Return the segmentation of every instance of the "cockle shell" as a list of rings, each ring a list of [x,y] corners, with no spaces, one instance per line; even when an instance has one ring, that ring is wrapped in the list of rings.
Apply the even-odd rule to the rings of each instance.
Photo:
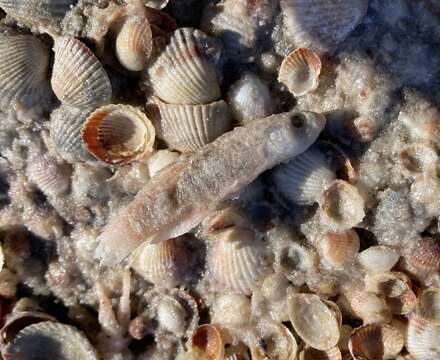
[[[216,65],[213,57],[217,51],[215,42],[201,31],[190,28],[180,28],[173,33],[170,42],[161,54],[148,70],[149,78],[154,94],[162,100],[168,103],[175,104],[206,104],[217,100],[221,97],[219,83],[216,72]]]
[[[191,343],[192,347],[192,356],[196,359],[205,360],[222,360],[224,353],[224,342],[222,336],[221,330],[216,325],[210,324],[206,324],[198,327],[194,335],[193,335]]]
[[[389,323],[392,318],[392,313],[387,303],[385,298],[381,295],[373,292],[367,291],[356,291],[353,295],[348,297],[351,309],[356,316],[363,320],[364,324],[377,322],[380,323]]]
[[[318,350],[308,346],[307,346],[300,352],[299,356],[299,360],[342,360],[342,357],[341,352],[338,347],[334,347],[328,350]]]
[[[422,238],[416,246],[404,256],[405,260],[412,266],[418,270],[424,272],[434,272],[440,270],[440,243],[437,239],[431,238]]]
[[[111,100],[112,93],[112,89],[108,75],[99,61],[88,47],[79,40],[68,36],[54,38],[55,43],[54,47],[55,57],[51,82],[53,90],[58,98],[63,104],[78,107],[96,107]]]
[[[155,176],[162,169],[176,161],[179,156],[179,153],[164,149],[165,150],[160,150],[155,153],[147,160],[148,164],[148,168],[150,176],[151,177]]]
[[[155,130],[153,125],[143,112],[129,105],[106,105],[94,111],[87,119],[83,127],[82,136],[86,149],[100,160],[115,165],[122,164],[126,164],[132,161],[144,158],[146,154],[152,151],[155,138]]]
[[[344,232],[336,233],[328,233],[319,237],[317,244],[317,248],[323,262],[329,266],[336,269],[342,269],[346,266],[354,262],[360,248],[360,241],[356,231],[351,229]]]
[[[339,340],[341,323],[341,315],[336,304],[321,300],[319,296],[312,294],[297,293],[291,296],[288,301],[289,318],[296,332],[305,343],[318,350],[326,350],[336,346]]]
[[[283,61],[280,68],[278,76],[278,81],[284,84],[292,94],[296,97],[302,96],[311,91],[315,90],[319,84],[319,76],[322,68],[320,57],[314,51],[304,48],[299,48],[289,54]]]
[[[409,319],[406,342],[405,344],[408,351],[414,358],[416,360],[436,360],[440,358],[440,324],[431,321],[415,315],[411,315]]]
[[[369,360],[384,359],[382,360],[394,359],[402,349],[404,344],[404,339],[401,333],[395,328],[389,325],[377,324],[368,324],[355,329],[353,331],[350,337],[349,344],[350,352],[355,360]]]
[[[48,78],[49,54],[48,48],[36,37],[29,35],[3,35],[0,35],[0,102],[6,107],[14,104],[14,102],[19,102],[29,106],[39,104],[49,100],[51,93]]]
[[[182,105],[166,104],[155,97],[154,101],[157,105],[160,112],[160,118],[156,123],[159,135],[170,147],[182,152],[189,152],[198,150],[232,128],[232,123],[229,110],[227,103],[222,100],[208,104],[196,105]]]
[[[359,253],[358,258],[359,263],[369,272],[384,272],[388,271],[392,269],[399,259],[399,255],[397,251],[387,246],[381,245],[377,245],[368,248]]]
[[[431,287],[432,288],[425,289],[419,298],[419,302],[418,311],[423,318],[440,324],[440,289]]]
[[[340,1],[316,0],[312,3],[308,0],[282,0],[280,2],[288,38],[298,47],[304,47],[323,52],[329,52],[334,50],[351,32],[361,21],[367,10],[368,4],[368,0]]]

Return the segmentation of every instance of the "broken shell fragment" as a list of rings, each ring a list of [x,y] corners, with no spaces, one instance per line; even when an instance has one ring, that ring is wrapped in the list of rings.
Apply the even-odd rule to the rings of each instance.
[[[196,359],[219,360],[223,358],[224,352],[224,344],[222,336],[221,331],[217,326],[210,324],[206,324],[198,327],[195,333],[192,338],[192,354]]]
[[[358,254],[360,246],[360,241],[356,231],[351,229],[347,231],[339,233],[328,233],[319,238],[317,245],[318,251],[324,263],[333,268],[338,269],[343,269],[344,267],[353,263],[357,254]]]
[[[98,159],[113,165],[127,164],[132,161],[144,158],[146,154],[152,151],[155,138],[155,130],[153,125],[144,113],[133,107],[128,105],[106,105],[95,110],[87,119],[83,127],[82,136],[86,149]]]
[[[383,272],[390,271],[398,261],[400,256],[395,250],[387,246],[381,245],[377,245],[368,248],[359,253],[358,258],[359,263],[369,272]]]
[[[328,350],[318,350],[308,346],[307,346],[300,352],[299,359],[300,360],[342,360],[342,357],[341,352],[338,347],[334,347]]]
[[[440,288],[429,288],[424,290],[419,299],[419,304],[418,311],[423,318],[440,324]]]
[[[283,61],[280,68],[278,76],[278,81],[284,84],[292,94],[296,97],[302,96],[309,92],[314,90],[318,87],[319,81],[319,77],[321,70],[321,61],[319,56],[311,50],[304,48],[299,48],[288,55]]]
[[[440,336],[440,325],[436,323],[420,317],[416,315],[411,315],[409,319],[406,342],[405,344],[408,351],[414,358],[416,360],[437,360],[440,355],[440,344],[439,340]]]

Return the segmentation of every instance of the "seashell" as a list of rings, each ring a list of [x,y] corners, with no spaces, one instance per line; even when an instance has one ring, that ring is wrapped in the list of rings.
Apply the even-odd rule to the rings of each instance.
[[[415,218],[421,219],[421,227],[422,229],[426,228],[425,222],[428,222],[432,219],[440,216],[440,202],[436,195],[440,189],[440,181],[435,174],[433,175],[424,174],[424,175],[417,177],[411,185],[410,190],[409,197]]]
[[[165,7],[166,7],[169,2],[169,0],[148,0],[144,1],[145,5],[151,8],[157,9],[161,9]]]
[[[417,245],[413,248],[404,256],[408,263],[412,266],[418,270],[425,272],[435,272],[440,270],[440,242],[433,238],[428,238],[426,237],[421,239]]]
[[[134,107],[127,105],[107,105],[99,108],[90,115],[83,126],[82,136],[86,149],[98,159],[113,165],[127,164],[132,161],[142,159],[148,153],[152,151],[155,138],[155,130],[153,125],[146,115]]]
[[[344,267],[353,263],[360,248],[360,241],[356,231],[351,229],[344,232],[338,233],[327,233],[318,240],[317,248],[322,260],[329,266],[336,269],[343,269]]]
[[[404,339],[401,333],[395,328],[389,325],[377,324],[368,324],[355,329],[353,331],[350,337],[349,344],[350,352],[355,360],[359,360],[394,359],[402,349],[404,345]]]
[[[299,48],[287,55],[281,65],[278,76],[278,81],[284,84],[292,94],[296,97],[304,95],[311,91],[315,90],[319,84],[319,77],[322,65],[319,55],[307,48]]]
[[[182,152],[188,152],[195,151],[207,144],[213,141],[218,137],[232,128],[232,123],[227,103],[222,100],[208,104],[198,105],[181,105],[167,104],[156,98],[154,100],[158,107],[160,112],[160,119],[157,120],[156,127],[158,130],[158,135],[172,148]]]
[[[419,300],[419,304],[418,311],[423,318],[429,321],[432,321],[440,324],[440,288],[429,288],[424,290],[420,296]]]
[[[299,356],[299,360],[342,360],[342,357],[341,352],[338,347],[334,347],[328,350],[318,350],[307,346],[300,352]]]
[[[440,129],[439,119],[440,113],[437,108],[425,100],[417,101],[416,102],[413,107],[405,108],[399,112],[398,119],[406,127],[411,138],[419,140],[423,142],[435,142],[439,135]]]
[[[197,359],[197,358],[209,360],[219,360],[223,358],[224,350],[224,343],[220,329],[216,326],[211,324],[206,324],[198,327],[194,335],[193,335],[191,343],[193,356]]]
[[[244,325],[249,323],[251,318],[251,301],[247,296],[239,294],[222,294],[217,297],[215,302],[212,308],[211,318],[212,322],[222,324],[229,326],[237,326]]]
[[[330,302],[322,301],[318,295],[298,293],[291,296],[288,301],[289,318],[296,332],[307,345],[319,350],[326,350],[336,346],[339,340],[340,335],[341,319],[342,317],[336,305]]]
[[[108,200],[110,193],[110,189],[107,181],[113,175],[108,169],[100,167],[83,164],[76,164],[72,179],[72,194],[78,204],[89,207]]]
[[[187,324],[186,318],[187,316],[186,310],[184,308],[176,299],[170,296],[164,296],[159,302],[157,306],[157,318],[160,325],[166,330],[178,337],[184,336],[186,330]]]
[[[343,125],[345,125],[350,137],[356,141],[363,143],[368,143],[374,140],[377,134],[379,129],[379,125],[377,121],[373,117],[363,116],[362,115],[348,121]]]
[[[108,76],[102,65],[89,48],[80,41],[72,37],[65,36],[63,37],[56,37],[54,47],[55,57],[51,82],[53,90],[60,101],[65,105],[80,107],[96,107],[111,100],[112,92],[112,87]]]
[[[331,184],[323,193],[320,200],[321,218],[324,223],[331,229],[335,231],[341,231],[349,229],[359,224],[363,219],[365,215],[364,208],[364,200],[359,193],[356,187],[342,180],[334,180]]]
[[[166,48],[148,70],[151,84],[154,94],[167,103],[176,104],[206,104],[218,100],[221,96],[219,84],[216,73],[216,67],[215,63],[211,61],[212,54],[216,52],[215,45],[212,40],[199,30],[188,28],[180,28],[174,32]]]
[[[231,109],[234,118],[244,124],[245,124],[254,119],[262,118],[271,115],[274,111],[274,103],[267,84],[255,74],[250,72],[245,72],[230,88],[227,95],[227,101]]]
[[[222,209],[217,210],[213,212],[203,220],[203,226],[204,232],[208,235],[216,234],[228,228],[235,227],[248,228],[252,226],[252,224],[244,212],[239,208],[235,206],[229,206]]]
[[[340,338],[337,346],[343,354],[344,353],[349,352],[349,349],[348,344],[351,333],[353,329],[350,325],[344,324],[341,327],[340,334]]]
[[[39,106],[50,99],[51,92],[48,80],[49,51],[38,38],[30,35],[3,35],[0,35],[0,100],[5,108],[17,102],[30,106],[38,104]]]
[[[353,296],[349,296],[349,302],[352,310],[354,314],[358,317],[363,320],[364,324],[373,323],[377,322],[380,323],[389,323],[392,318],[392,313],[384,297],[379,294],[369,291],[358,291]]]
[[[407,336],[405,345],[409,353],[413,356],[415,360],[435,360],[439,359],[440,353],[440,344],[439,340],[440,336],[440,325],[436,323],[415,315],[409,317]]]
[[[315,0],[312,4],[307,0],[281,0],[280,4],[284,18],[284,23],[287,30],[287,35],[297,47],[306,47],[321,52],[330,52],[336,49],[361,21],[367,10],[368,6],[368,0],[356,0],[348,2],[340,1]]]
[[[28,326],[19,332],[13,340],[2,349],[2,355],[5,360],[12,360],[20,358],[26,359],[35,358],[45,359],[48,358],[54,358],[62,360],[80,359],[89,360],[98,360],[98,354],[84,334],[72,326],[50,321],[46,321]]]
[[[277,272],[270,275],[266,278],[262,284],[261,289],[261,294],[267,301],[268,308],[267,311],[273,320],[279,322],[284,322],[289,320],[289,317],[286,304],[286,295],[292,291],[296,291],[295,290],[292,285],[283,273]]]
[[[406,146],[402,149],[399,155],[400,162],[406,173],[411,176],[414,176],[422,174],[437,175],[438,160],[438,156],[436,150],[431,146],[427,144],[419,143],[414,143]]]
[[[138,248],[132,256],[130,263],[131,268],[137,272],[144,279],[156,285],[164,285],[172,287],[180,282],[188,260],[188,255],[183,245],[176,239],[171,239],[154,244],[144,244]]]
[[[147,160],[148,164],[148,168],[150,176],[151,177],[155,176],[158,172],[167,166],[175,162],[179,156],[179,153],[164,149],[165,150],[160,150],[155,153]]]
[[[218,284],[239,293],[246,294],[251,294],[254,288],[258,286],[264,279],[270,271],[268,259],[266,255],[263,243],[259,240],[254,231],[244,228],[233,227],[225,230],[215,238],[215,243],[211,249],[208,269]]]
[[[381,245],[377,245],[368,248],[359,253],[358,258],[359,263],[369,272],[384,272],[388,271],[392,269],[399,259],[399,255],[396,251],[391,248],[387,246]]]

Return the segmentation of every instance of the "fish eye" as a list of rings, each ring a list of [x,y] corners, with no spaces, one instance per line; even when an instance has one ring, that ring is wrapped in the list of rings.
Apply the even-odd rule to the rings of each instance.
[[[296,128],[302,128],[306,122],[304,116],[298,113],[292,115],[291,120],[290,118],[292,126]]]

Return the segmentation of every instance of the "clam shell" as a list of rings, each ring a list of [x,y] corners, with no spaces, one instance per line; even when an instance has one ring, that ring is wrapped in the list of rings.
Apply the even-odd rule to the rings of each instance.
[[[297,343],[293,335],[288,328],[281,324],[270,322],[264,322],[258,326],[257,334],[259,341],[265,344],[264,348],[259,346],[251,348],[252,360],[263,360],[267,359],[274,360],[278,359],[293,360],[296,358],[297,348]]]
[[[349,344],[350,352],[355,360],[369,360],[384,359],[382,360],[394,359],[402,349],[404,345],[404,339],[401,333],[395,328],[389,325],[377,324],[368,324],[355,329],[353,331],[350,337]]]
[[[359,253],[358,258],[358,262],[369,272],[384,272],[388,271],[392,269],[399,259],[399,254],[393,249],[387,246],[381,245],[377,245],[368,248]]]
[[[300,352],[299,359],[300,360],[342,360],[342,357],[341,352],[338,347],[335,347],[328,350],[318,350],[307,346]]]
[[[213,278],[220,285],[242,294],[251,294],[253,290],[262,282],[270,270],[267,255],[266,257],[264,246],[253,231],[248,229],[234,227],[225,230],[216,236],[214,245],[210,252],[210,259],[208,268]]]
[[[335,50],[361,21],[367,10],[368,4],[368,0],[339,1],[316,0],[311,3],[309,0],[281,0],[280,4],[283,12],[285,26],[287,29],[287,35],[297,47],[303,47],[310,48],[316,51],[325,52]]]
[[[213,141],[218,137],[232,128],[232,123],[229,110],[227,103],[222,100],[208,104],[198,105],[181,105],[167,104],[156,98],[154,100],[158,107],[160,112],[160,118],[156,123],[156,127],[161,138],[172,148],[182,152],[188,152],[195,151],[207,144]]]
[[[112,89],[108,75],[99,61],[88,47],[79,40],[72,37],[65,36],[63,37],[56,37],[54,47],[55,57],[51,82],[54,93],[63,104],[78,107],[95,107],[107,102],[111,99],[112,93]]]
[[[312,204],[318,201],[326,188],[334,181],[336,176],[325,158],[324,154],[315,148],[311,148],[288,162],[280,165],[273,169],[272,174],[272,178],[278,192],[287,199],[295,203],[302,205]]]
[[[322,260],[329,266],[336,269],[342,269],[348,265],[353,263],[359,251],[360,245],[359,237],[355,231],[351,229],[340,233],[328,233],[318,239],[317,248]]]
[[[416,246],[404,256],[408,263],[412,266],[418,270],[426,272],[435,272],[440,270],[440,241],[433,238],[422,238]]]
[[[180,28],[174,32],[166,48],[148,70],[149,78],[154,94],[167,103],[176,104],[206,104],[218,100],[221,96],[219,84],[216,73],[216,65],[210,58],[213,51],[212,40],[199,30],[188,28]]]
[[[87,119],[83,127],[82,136],[86,149],[98,159],[113,165],[126,164],[132,161],[144,158],[146,154],[152,151],[155,138],[155,130],[153,125],[146,115],[134,107],[127,105],[106,105],[95,110]]]
[[[6,107],[14,104],[14,102],[20,102],[29,106],[38,104],[40,107],[42,102],[49,100],[51,92],[48,80],[49,50],[41,42],[38,38],[30,35],[0,35],[0,101]]]
[[[389,323],[392,318],[392,314],[391,310],[388,305],[385,298],[381,295],[373,292],[367,291],[359,291],[349,298],[351,308],[354,314],[355,315],[364,321],[365,324],[370,323],[378,322],[379,323]]]
[[[440,358],[440,325],[426,319],[414,315],[409,318],[406,343],[406,347],[409,353],[413,356],[415,360],[436,360]]]
[[[322,68],[320,57],[314,51],[304,48],[299,48],[289,54],[283,61],[280,68],[278,76],[278,81],[284,84],[293,95],[297,97],[304,95],[309,92],[315,90],[319,84],[319,76]]]
[[[17,335],[7,346],[2,349],[2,354],[5,360],[28,359],[45,359],[49,358],[63,360],[81,359],[88,360],[98,360],[97,353],[83,333],[72,326],[50,321],[44,321],[27,327],[20,331]]]
[[[187,315],[185,308],[174,298],[170,296],[164,296],[159,302],[157,306],[157,319],[160,325],[166,330],[172,333],[178,337],[184,336],[187,325],[186,319]]]
[[[326,302],[320,299],[318,295],[300,293],[294,294],[289,298],[288,304],[289,318],[296,332],[307,345],[319,350],[325,350],[330,349],[336,346],[339,340],[341,323],[341,315],[336,304],[328,305],[332,302]]]
[[[154,176],[164,168],[169,165],[175,162],[179,156],[179,153],[165,149],[158,151],[150,157],[148,159],[148,167],[150,178]]]
[[[430,321],[433,321],[440,324],[440,288],[429,288],[424,290],[419,299],[419,304],[418,311],[422,317]]]
[[[210,324],[206,324],[198,327],[194,335],[193,335],[191,343],[192,347],[192,352],[196,359],[219,360],[223,358],[224,352],[224,344],[221,331],[217,326]]]

